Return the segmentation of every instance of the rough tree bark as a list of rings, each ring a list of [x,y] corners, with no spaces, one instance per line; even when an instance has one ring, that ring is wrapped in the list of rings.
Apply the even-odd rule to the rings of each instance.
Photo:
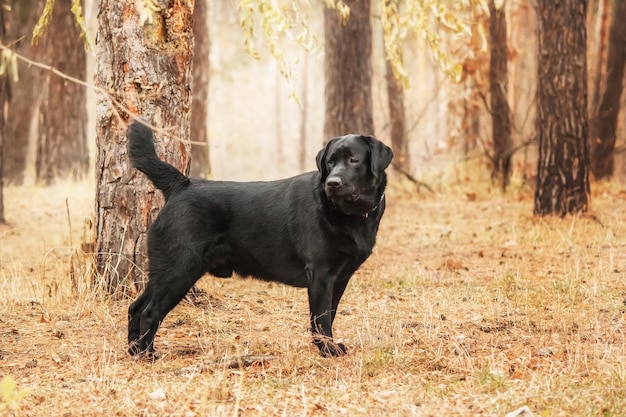
[[[86,126],[87,122],[86,91],[84,87],[45,71],[40,78],[43,95],[39,112],[36,170],[36,179],[45,184],[52,184],[56,177],[82,178],[87,172],[89,167]],[[84,44],[71,12],[71,0],[56,0],[49,26],[46,30],[39,44],[42,61],[64,73],[80,80],[86,80],[86,53]]]
[[[589,176],[587,141],[588,126],[587,103],[586,31],[585,26],[586,0],[538,0],[538,27],[538,51],[537,132],[539,143],[539,152],[536,189],[534,203],[534,212],[538,215],[556,214],[564,215],[588,210]]]
[[[496,8],[495,0],[489,0],[488,5],[490,13],[490,22],[489,27],[491,50],[489,79],[490,85],[490,101],[492,120],[492,136],[494,151],[491,179],[499,183],[504,192],[510,180],[512,142],[511,134],[510,110],[507,98],[508,92],[507,55],[507,29],[505,7],[506,1],[502,2],[500,8]]]
[[[606,64],[604,90],[600,98],[597,111],[590,120],[590,169],[596,179],[610,178],[614,171],[614,151],[616,140],[616,131],[621,98],[623,90],[623,83],[626,60],[626,0],[614,0],[612,4],[613,11],[609,33],[608,54]]]
[[[193,49],[192,18],[192,3],[185,0],[168,1],[168,6],[152,14],[152,22],[141,23],[133,0],[101,0],[99,4],[97,46],[96,83],[130,112],[167,131],[155,134],[157,151],[167,161],[184,172],[188,171],[190,153],[188,145],[177,139],[189,139],[191,96],[190,86]],[[96,241],[97,269],[102,280],[114,291],[122,283],[143,285],[147,268],[146,230],[155,218],[164,201],[161,192],[154,189],[145,176],[130,166],[126,149],[126,133],[129,116],[104,95],[99,93],[97,102],[96,216]]]
[[[192,94],[193,92],[191,119],[191,139],[195,142],[203,143],[205,145],[191,144],[191,163],[190,174],[195,177],[206,178],[210,176],[209,142],[207,125],[209,84],[209,60],[210,42],[208,24],[208,0],[196,0],[194,7],[194,24],[193,28],[194,44]]]
[[[350,7],[350,16],[347,24],[343,24],[342,19],[334,9],[326,8],[324,17],[325,33],[325,97],[326,101],[324,134],[326,140],[335,136],[351,133],[370,135],[374,134],[371,85],[372,71],[371,57],[372,51],[372,32],[370,20],[370,0],[346,0],[345,4]]]

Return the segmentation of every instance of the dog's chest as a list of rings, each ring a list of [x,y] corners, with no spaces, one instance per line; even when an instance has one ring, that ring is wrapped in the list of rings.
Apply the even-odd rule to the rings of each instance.
[[[345,254],[355,258],[360,262],[364,261],[371,255],[376,239],[376,228],[369,227],[372,226],[366,222],[366,223],[354,227],[342,228],[340,235],[334,238],[343,242],[339,246]]]

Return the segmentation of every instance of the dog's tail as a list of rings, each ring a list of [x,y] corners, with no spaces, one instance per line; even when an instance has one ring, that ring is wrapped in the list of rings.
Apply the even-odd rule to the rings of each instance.
[[[186,187],[190,181],[188,177],[183,174],[172,165],[159,159],[154,146],[153,132],[150,128],[136,121],[129,126],[127,134],[127,143],[129,156],[133,166],[146,175],[158,189],[162,191],[167,200],[172,195]]]

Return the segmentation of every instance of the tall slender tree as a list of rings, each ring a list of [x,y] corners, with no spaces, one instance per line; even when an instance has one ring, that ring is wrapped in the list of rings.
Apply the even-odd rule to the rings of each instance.
[[[210,175],[209,142],[207,122],[209,89],[209,61],[210,41],[208,23],[208,0],[196,0],[194,6],[193,24],[194,46],[192,92],[193,93],[191,119],[191,138],[194,143],[190,146],[192,155],[190,173],[194,177],[206,178]]]
[[[81,178],[87,173],[89,162],[87,139],[87,120],[86,91],[84,87],[45,71],[39,79],[43,94],[39,111],[38,135],[36,163],[36,176],[38,181],[47,184],[52,183],[57,176],[66,177]],[[50,22],[39,43],[40,56],[45,63],[79,80],[86,80],[87,64],[85,46],[80,36],[81,33],[75,22],[75,17],[71,12],[72,0],[56,0],[51,15]]]
[[[606,78],[605,67],[608,41],[609,25],[609,12],[611,0],[589,0],[587,16],[588,37],[588,55],[589,91],[589,98],[588,102],[590,119],[590,133],[594,115],[599,107],[600,98]]]
[[[534,203],[534,213],[540,215],[554,214],[563,215],[584,211],[588,208],[589,188],[589,166],[587,144],[588,125],[587,102],[586,30],[585,23],[587,4],[586,0],[538,0],[538,40],[537,134],[539,141],[539,151],[537,181]]]
[[[390,136],[394,157],[392,164],[395,168],[405,172],[410,171],[410,163],[406,133],[406,121],[404,103],[404,90],[402,84],[395,76],[390,62],[386,59],[386,73],[385,71],[390,122]]]
[[[618,116],[620,109],[620,102],[623,90],[623,83],[626,61],[626,1],[620,0],[612,0],[612,15],[609,33],[609,39],[605,72],[606,79],[597,110],[592,108],[593,113],[590,123],[590,165],[591,171],[596,179],[610,178],[614,171],[614,153]]]
[[[126,150],[126,130],[130,115],[120,109],[124,109],[165,130],[156,135],[157,152],[184,172],[188,171],[190,154],[189,146],[179,140],[189,138],[190,126],[191,92],[190,88],[193,47],[192,21],[193,3],[185,0],[173,0],[154,10],[154,2],[131,0],[100,0],[98,18],[96,84],[107,91],[109,95],[99,94],[97,98],[97,143],[96,178],[96,247],[98,272],[112,291],[123,283],[143,285],[147,268],[146,231],[164,202],[161,193],[155,190],[144,175],[131,167]],[[137,7],[150,3],[138,13]]]
[[[20,184],[24,181],[31,131],[30,127],[38,109],[41,93],[39,86],[39,71],[20,61],[18,65],[19,80],[11,86],[11,105],[5,126],[4,167],[4,178],[6,182]],[[17,53],[31,59],[39,59],[38,48],[31,44],[32,30],[41,14],[45,2],[41,0],[10,0],[10,12],[5,20],[7,41]]]
[[[4,177],[3,174],[3,154],[5,130],[6,114],[6,109],[8,105],[8,90],[9,86],[6,73],[5,75],[0,75],[0,224],[5,223],[3,192]],[[5,20],[6,14],[5,1],[0,0],[0,42],[4,43],[6,40],[6,31]]]
[[[350,8],[349,19],[345,23],[343,18],[334,9],[326,8],[324,13],[325,43],[325,99],[326,103],[324,133],[325,139],[349,133],[356,133],[370,135],[374,133],[371,80],[372,76],[372,31],[370,19],[370,0],[348,0],[343,2]]]
[[[492,137],[494,149],[492,174],[492,178],[500,183],[502,190],[505,190],[509,182],[511,166],[511,152],[512,144],[511,133],[510,110],[507,98],[508,86],[507,59],[507,31],[505,5],[507,1],[502,1],[497,8],[494,0],[489,0],[488,5],[490,13],[489,31],[490,35],[491,51],[489,76],[492,120]]]
[[[309,100],[309,81],[309,65],[308,54],[305,53],[303,59],[301,79],[301,91],[300,95],[301,107],[301,116],[299,134],[299,144],[298,167],[301,172],[305,172],[307,152],[307,128],[308,124]]]

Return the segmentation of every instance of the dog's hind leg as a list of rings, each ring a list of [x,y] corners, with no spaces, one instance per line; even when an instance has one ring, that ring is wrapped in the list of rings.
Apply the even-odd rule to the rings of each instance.
[[[131,306],[141,301],[143,309],[135,313],[140,315],[139,324],[139,338],[136,344],[138,348],[136,352],[144,352],[150,354],[154,353],[154,339],[158,328],[168,313],[184,298],[187,293],[201,277],[203,272],[199,266],[186,269],[176,270],[177,265],[169,269],[167,278],[163,279],[165,272],[158,268],[159,275],[153,276],[152,274],[146,290],[147,295],[145,299],[139,299]],[[131,329],[135,330],[134,326],[129,328],[129,340]],[[186,264],[183,260],[180,265]]]
[[[148,284],[143,293],[130,305],[128,312],[128,350],[130,355],[135,355],[142,352],[140,344],[141,334],[140,330],[141,320],[141,315],[151,297],[150,295],[152,287]]]

